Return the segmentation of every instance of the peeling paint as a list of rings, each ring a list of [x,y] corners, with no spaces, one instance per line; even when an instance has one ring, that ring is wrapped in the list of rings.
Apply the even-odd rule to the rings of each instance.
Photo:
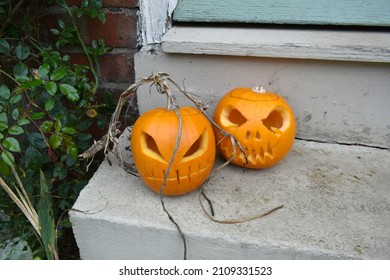
[[[140,0],[139,26],[140,34],[140,44],[143,46],[151,45],[161,43],[162,37],[171,26],[171,16],[177,4],[177,0],[162,0],[158,1],[148,0]]]

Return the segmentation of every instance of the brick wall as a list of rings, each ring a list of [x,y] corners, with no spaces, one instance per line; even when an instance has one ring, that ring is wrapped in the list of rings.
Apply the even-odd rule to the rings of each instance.
[[[87,15],[77,19],[77,23],[79,27],[81,35],[87,45],[91,44],[92,40],[96,40],[103,39],[107,47],[113,47],[112,52],[105,54],[101,59],[98,67],[99,77],[99,88],[98,95],[107,90],[112,93],[115,98],[119,97],[120,93],[134,82],[134,55],[138,50],[138,33],[137,26],[139,5],[138,7],[138,0],[103,0],[103,10],[106,15],[106,20],[105,24],[101,23],[99,19],[90,19]],[[60,9],[51,9],[42,17],[42,22],[46,30],[45,34],[50,40],[50,36],[54,36],[48,31],[52,28],[58,28],[58,19],[68,22],[65,10]],[[87,64],[87,60],[80,47],[70,47],[63,50],[70,54],[72,63]],[[68,5],[79,5],[82,0],[67,0]],[[134,100],[132,106],[133,115],[138,113],[136,107],[136,100]]]

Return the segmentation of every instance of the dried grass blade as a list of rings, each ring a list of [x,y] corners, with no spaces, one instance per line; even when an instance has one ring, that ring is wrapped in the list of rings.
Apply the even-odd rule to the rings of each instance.
[[[14,202],[26,217],[33,227],[36,232],[40,235],[40,229],[39,222],[35,215],[30,213],[34,213],[36,209],[31,209],[27,208],[20,198],[16,195],[4,180],[0,177],[0,184]]]

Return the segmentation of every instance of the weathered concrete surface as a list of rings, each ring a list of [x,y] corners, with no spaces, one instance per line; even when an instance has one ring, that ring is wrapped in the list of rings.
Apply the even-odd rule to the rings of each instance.
[[[283,208],[263,218],[239,224],[221,224],[211,221],[202,210],[198,198],[198,191],[179,197],[165,197],[166,206],[185,234],[187,240],[188,259],[390,259],[390,151],[374,148],[296,141],[292,151],[280,164],[268,170],[248,170],[244,172],[239,167],[229,166],[214,175],[205,189],[214,206],[216,217],[221,219],[240,218],[260,213],[282,204]],[[74,207],[78,211],[71,211],[71,220],[82,259],[181,259],[183,255],[183,245],[178,232],[163,211],[158,194],[151,192],[139,179],[127,173],[117,165],[113,157],[111,166],[105,161],[79,197]],[[121,141],[124,155],[128,157],[129,153],[125,148],[129,143],[125,134]]]

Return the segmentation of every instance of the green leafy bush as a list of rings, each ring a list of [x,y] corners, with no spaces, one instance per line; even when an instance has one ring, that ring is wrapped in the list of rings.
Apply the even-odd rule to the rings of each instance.
[[[55,42],[48,43],[39,41],[40,30],[35,29],[37,19],[33,17],[31,11],[34,7],[30,5],[19,7],[17,1],[0,0],[0,22],[4,22],[0,28],[0,176],[10,187],[18,185],[16,172],[19,176],[22,184],[33,206],[37,209],[43,198],[48,199],[41,191],[42,181],[46,184],[52,207],[52,219],[58,221],[62,213],[72,206],[79,193],[86,184],[91,175],[87,171],[87,162],[80,160],[77,156],[91,146],[93,142],[91,127],[95,124],[103,128],[105,117],[103,112],[109,113],[114,104],[99,104],[95,98],[99,81],[94,66],[99,57],[107,51],[102,40],[94,41],[90,47],[84,45],[74,18],[85,15],[98,18],[104,22],[106,17],[100,10],[103,1],[82,1],[80,7],[70,8],[65,1],[47,1],[46,5],[57,5],[65,10],[70,18],[71,25],[67,26],[62,20],[58,20],[58,28],[50,30],[57,37]],[[0,222],[3,227],[7,227],[13,237],[20,237],[36,247],[31,227],[15,206],[9,197],[0,187],[0,204],[3,214],[10,218]],[[61,53],[61,48],[69,44],[81,45],[90,65],[71,64],[69,55]],[[46,257],[41,249],[33,248],[38,257]]]

